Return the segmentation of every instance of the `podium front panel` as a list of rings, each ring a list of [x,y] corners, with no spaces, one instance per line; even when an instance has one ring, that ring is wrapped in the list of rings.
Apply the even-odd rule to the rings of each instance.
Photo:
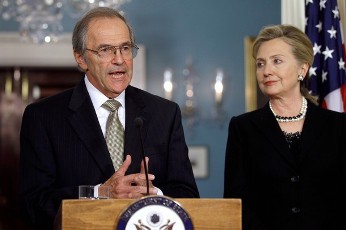
[[[64,200],[61,206],[55,222],[55,229],[94,229],[115,230],[118,222],[118,219],[123,211],[136,200],[131,199],[111,199],[107,200]],[[173,199],[183,207],[191,218],[195,230],[206,229],[220,229],[241,230],[241,199]]]

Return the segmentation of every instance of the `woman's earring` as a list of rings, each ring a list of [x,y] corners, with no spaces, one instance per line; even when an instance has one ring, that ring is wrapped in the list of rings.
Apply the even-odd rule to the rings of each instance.
[[[299,74],[298,77],[298,81],[303,81],[304,79],[303,75]]]

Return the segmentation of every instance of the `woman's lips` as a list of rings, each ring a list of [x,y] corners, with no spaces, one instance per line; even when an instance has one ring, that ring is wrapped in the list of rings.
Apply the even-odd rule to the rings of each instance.
[[[274,85],[276,82],[277,81],[268,81],[263,83],[267,86],[269,86]]]

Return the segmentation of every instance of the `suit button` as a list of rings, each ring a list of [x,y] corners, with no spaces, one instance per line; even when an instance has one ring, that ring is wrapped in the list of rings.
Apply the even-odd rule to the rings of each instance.
[[[291,177],[291,182],[295,182],[294,183],[301,181],[300,180],[299,176],[295,176]]]
[[[294,214],[300,213],[301,209],[300,211],[300,208],[296,207],[294,207],[291,209],[293,213],[296,213]]]

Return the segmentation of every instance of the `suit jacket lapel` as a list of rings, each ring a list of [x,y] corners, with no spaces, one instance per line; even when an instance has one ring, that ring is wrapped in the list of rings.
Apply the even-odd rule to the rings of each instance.
[[[114,173],[114,169],[108,151],[106,143],[104,138],[93,106],[85,85],[84,80],[82,80],[80,84],[75,88],[70,101],[69,107],[72,111],[72,115],[68,118],[71,125],[86,147],[95,160],[101,171],[108,177]]]
[[[317,138],[323,130],[327,130],[323,127],[329,124],[328,123],[323,121],[325,120],[318,114],[320,114],[317,110],[321,109],[309,102],[308,104],[308,108],[304,123],[303,130],[302,129],[301,144],[302,142],[301,149],[302,153],[301,151],[302,156],[300,164],[304,160],[309,153],[309,149],[313,146],[317,144],[315,143],[318,138]],[[317,126],[315,125],[318,124]]]
[[[150,121],[150,116],[146,110],[146,103],[141,96],[141,90],[138,89],[131,86],[128,86],[126,90],[125,99],[126,108],[125,125],[125,144],[124,153],[125,155],[130,154],[132,157],[133,164],[130,165],[128,172],[137,172],[139,164],[142,158],[140,151],[141,151],[141,144],[140,140],[139,131],[134,122],[135,118],[140,117],[143,119],[143,125],[140,131],[144,142],[147,134],[148,125]]]
[[[274,147],[275,148],[276,148],[278,153],[294,167],[296,167],[296,164],[292,155],[289,149],[288,145],[280,128],[280,127],[275,119],[275,118],[271,111],[270,110],[269,105],[267,102],[266,106],[259,110],[259,116],[253,116],[252,119],[253,123],[259,128],[260,132],[262,132],[264,137],[270,141]]]

